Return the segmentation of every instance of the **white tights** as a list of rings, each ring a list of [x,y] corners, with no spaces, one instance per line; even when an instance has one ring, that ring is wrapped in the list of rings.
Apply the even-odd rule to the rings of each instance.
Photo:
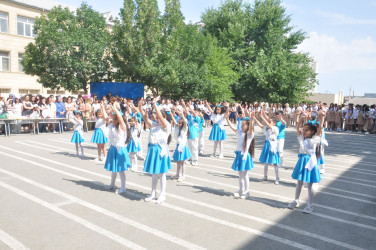
[[[185,161],[181,161],[177,162],[177,171],[176,176],[180,177],[178,176],[180,176],[180,170],[182,174],[181,173],[181,177],[185,177],[186,166],[185,165]]]
[[[239,171],[239,189],[238,193],[241,195],[246,194],[249,192],[249,179],[248,172],[247,170],[245,171]]]
[[[164,197],[165,196],[166,186],[166,173],[162,173],[160,174],[152,174],[152,184],[151,197],[156,197],[156,190],[158,182],[158,179],[160,179],[161,189],[160,197]]]
[[[121,188],[125,189],[126,180],[126,176],[124,170],[123,172],[119,172],[119,174],[121,181]],[[111,179],[111,186],[115,186],[116,176],[117,178],[117,172],[112,172]]]
[[[132,170],[137,170],[138,166],[137,156],[137,152],[131,152],[133,153],[129,153],[130,160],[131,162],[131,166]]]
[[[313,188],[313,183],[307,183],[308,193],[308,206],[311,206],[312,208],[314,193],[312,186]],[[296,186],[295,197],[295,201],[299,201],[299,199],[301,191],[303,185],[303,181],[298,181]]]
[[[84,155],[84,149],[81,143],[77,144],[79,143],[75,143],[76,150],[76,154],[79,155],[79,147],[80,147],[82,155],[83,157]]]
[[[217,146],[219,145],[220,155],[223,155],[223,145],[222,141],[214,141],[214,144],[213,155],[216,155]]]
[[[277,164],[273,164],[273,165],[275,172],[276,177],[276,181],[279,181],[279,171],[278,166]],[[267,178],[268,168],[268,164],[265,164],[264,167],[264,178]]]

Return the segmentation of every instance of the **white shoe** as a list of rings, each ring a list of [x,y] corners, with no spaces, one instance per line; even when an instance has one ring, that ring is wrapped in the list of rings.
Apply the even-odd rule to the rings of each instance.
[[[267,177],[264,176],[261,180],[260,178],[260,182],[262,182],[267,181]]]
[[[300,202],[295,200],[293,201],[290,203],[289,203],[287,207],[290,209],[296,209],[294,208],[299,207],[300,204],[298,203]]]
[[[125,188],[122,188],[118,189],[114,192],[119,195],[122,194],[126,192],[126,189]]]
[[[95,158],[94,161],[97,162],[101,161],[101,159],[99,158]]]
[[[214,158],[216,155],[215,154],[211,154],[210,157],[210,158]]]
[[[243,199],[247,199],[249,197],[249,193],[248,192],[246,193],[241,195],[240,198]]]
[[[274,183],[275,185],[279,185],[280,183],[279,184],[279,179],[277,179]]]
[[[85,156],[83,155],[80,156],[81,159],[85,159]]]
[[[192,164],[194,166],[198,165],[198,161],[192,161],[191,165]]]
[[[155,199],[155,195],[148,195],[145,199],[144,198],[145,202],[149,202]]]
[[[99,161],[101,162],[105,162],[106,160],[106,158],[100,158]]]
[[[199,156],[204,156],[204,154],[205,153],[201,152],[200,151]]]
[[[162,195],[157,199],[156,204],[160,204],[164,202],[166,200],[166,196],[164,195]]]
[[[223,159],[224,157],[222,154],[218,156],[219,159]]]
[[[308,214],[312,213],[313,212],[313,208],[309,205],[303,210],[303,213]]]
[[[369,133],[370,132],[365,132],[365,135],[368,135]]]
[[[320,174],[325,174],[326,170],[325,172],[325,168],[321,168],[320,170]]]
[[[179,182],[183,182],[185,180],[185,176],[180,176],[182,177],[179,177],[177,181]]]
[[[107,191],[115,189],[117,187],[110,185],[105,185],[104,187],[106,191],[107,189]]]
[[[233,194],[235,198],[239,198],[240,196],[239,192],[237,192],[233,193]]]

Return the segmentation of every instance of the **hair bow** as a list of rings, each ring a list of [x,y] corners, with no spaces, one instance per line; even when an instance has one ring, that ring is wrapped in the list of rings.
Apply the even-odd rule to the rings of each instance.
[[[250,118],[249,117],[245,117],[244,120],[250,121]]]

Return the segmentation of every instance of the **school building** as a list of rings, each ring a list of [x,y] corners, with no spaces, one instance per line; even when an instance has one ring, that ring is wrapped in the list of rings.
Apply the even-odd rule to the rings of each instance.
[[[55,6],[61,5],[63,7],[68,7],[72,12],[77,8],[51,0],[1,0],[0,3],[0,95],[5,96],[11,93],[16,95],[33,94],[40,94],[44,95],[51,94],[65,95],[70,93],[64,90],[57,91],[43,87],[40,83],[37,82],[37,77],[33,77],[25,74],[22,66],[20,62],[27,44],[34,41],[36,34],[33,33],[33,26],[36,17],[45,14]],[[102,14],[106,19],[109,30],[112,28],[114,20],[113,16],[109,11]]]

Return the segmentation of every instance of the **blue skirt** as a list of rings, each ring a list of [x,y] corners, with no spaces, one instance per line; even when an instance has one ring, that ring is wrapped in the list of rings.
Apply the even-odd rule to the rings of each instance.
[[[183,152],[179,152],[178,150],[179,144],[178,144],[174,152],[173,156],[173,160],[177,162],[180,161],[184,161],[192,157],[191,153],[187,145],[184,146],[184,148]]]
[[[320,159],[318,159],[317,164],[317,166],[321,166],[321,165],[325,164],[324,155],[323,157],[322,153]]]
[[[127,149],[129,153],[137,152],[141,151],[141,148],[139,143],[136,145],[135,141],[132,139],[134,138],[132,138],[127,146]]]
[[[107,153],[107,156],[106,161],[104,167],[107,171],[116,172],[122,172],[128,169],[131,165],[127,149],[124,147],[121,148],[120,152],[117,151],[117,148],[111,145]]]
[[[77,144],[84,142],[84,140],[81,136],[78,131],[74,131],[74,133],[71,139],[71,142],[74,143],[79,143]]]
[[[275,154],[271,152],[271,146],[269,141],[265,139],[265,143],[263,149],[259,158],[259,162],[261,163],[270,164],[280,164],[280,159],[279,152],[275,153]]]
[[[221,129],[217,123],[214,123],[209,137],[209,140],[214,141],[222,141],[227,139],[227,137],[226,133],[224,129],[222,131]]]
[[[144,167],[143,171],[148,173],[150,174],[154,174],[167,173],[170,168],[171,170],[171,161],[169,156],[164,156],[163,159],[160,155],[161,151],[161,147],[157,144],[149,144],[148,146],[148,150],[146,158],[144,163]]]
[[[251,156],[249,152],[247,152],[247,156],[246,160],[243,160],[243,156],[240,151],[235,151],[236,156],[232,165],[232,169],[236,171],[244,171],[253,169],[254,167],[253,161]]]
[[[298,180],[308,183],[316,183],[320,182],[321,178],[319,170],[317,166],[316,166],[310,171],[308,171],[305,167],[307,163],[310,159],[310,155],[306,154],[299,154],[299,158],[297,163],[294,169],[292,174],[292,178]]]
[[[99,144],[103,144],[108,143],[108,139],[104,134],[102,130],[102,129],[99,128],[95,128],[95,131],[91,139],[91,142],[94,143]]]
[[[210,115],[204,114],[204,120],[210,120]]]

